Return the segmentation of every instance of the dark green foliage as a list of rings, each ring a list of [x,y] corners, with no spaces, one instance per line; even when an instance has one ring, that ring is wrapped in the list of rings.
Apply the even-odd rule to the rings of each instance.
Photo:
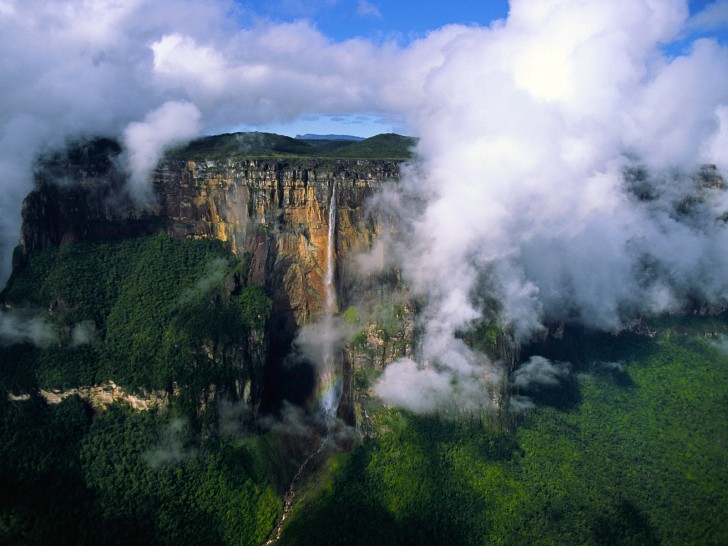
[[[368,441],[334,466],[327,484],[305,498],[284,533],[282,544],[725,544],[728,539],[728,401],[728,352],[673,327],[654,339],[628,334],[620,336],[574,335],[566,333],[560,347],[551,347],[552,354],[581,356],[575,378],[581,399],[563,409],[558,405],[540,406],[521,415],[515,433],[502,432],[486,420],[461,423],[384,412],[377,423],[382,436]],[[702,319],[703,331],[713,331],[715,319],[692,318],[688,321],[697,333]]]
[[[255,357],[271,304],[260,287],[244,285],[246,265],[229,256],[218,242],[206,240],[178,240],[161,235],[113,242],[81,243],[47,249],[34,256],[5,292],[5,301],[51,310],[51,317],[62,334],[61,345],[44,348],[10,346],[0,348],[3,357],[4,381],[14,388],[36,386],[60,388],[95,384],[110,380],[134,388],[167,388],[174,382],[198,396],[202,388],[210,384],[230,385],[236,380],[252,379],[263,363]],[[89,345],[71,346],[71,331],[81,321],[91,321],[96,330],[96,340]]]
[[[111,242],[82,243],[47,249],[31,258],[26,268],[15,277],[2,296],[16,306],[49,310],[44,317],[57,329],[59,341],[46,348],[28,344],[0,346],[0,543],[121,544],[260,544],[269,532],[281,508],[280,483],[290,479],[290,466],[270,467],[266,461],[279,462],[268,439],[234,440],[221,436],[215,402],[202,396],[213,386],[219,395],[236,401],[235,387],[259,375],[263,360],[263,332],[272,303],[260,287],[246,284],[247,263],[230,256],[217,241],[178,240],[162,235]],[[48,406],[34,395],[28,401],[8,402],[8,393],[35,392],[37,388],[64,388],[97,384],[111,379],[129,389],[178,387],[173,406],[189,416],[184,418],[138,412],[117,405],[93,419],[80,399],[71,397],[58,406]],[[80,322],[95,334],[86,344],[73,344],[73,332]],[[239,434],[241,422],[231,432]]]
[[[412,157],[412,150],[417,142],[415,138],[390,133],[388,134],[380,134],[338,149],[332,153],[339,157],[346,158],[369,159],[408,159]]]
[[[46,406],[44,402],[36,398],[23,402],[8,402],[4,395],[0,403],[0,516],[0,544],[81,544],[86,525],[92,524],[95,514],[93,509],[94,495],[84,485],[83,473],[79,460],[80,445],[90,426],[90,416],[84,404],[77,398],[73,397],[54,407]]]
[[[268,482],[265,454],[260,452],[263,442],[257,439],[238,441],[213,438],[202,444],[184,427],[179,445],[169,442],[168,431],[177,422],[167,416],[135,411],[115,405],[92,421],[87,409],[78,398],[71,398],[56,406],[47,406],[36,397],[26,402],[2,403],[0,426],[3,441],[0,445],[0,544],[217,544],[258,545],[264,540],[280,511],[282,503]]]
[[[247,133],[233,133],[204,137],[194,140],[182,147],[173,150],[168,154],[170,157],[191,160],[242,157],[249,157],[256,158],[285,155],[312,155],[317,149],[306,141],[272,133],[258,132],[249,132]]]
[[[214,400],[203,396],[212,386],[221,397],[236,400],[235,386],[254,379],[263,363],[263,331],[272,305],[261,288],[246,284],[247,263],[230,256],[217,241],[178,240],[162,235],[111,242],[82,243],[47,249],[33,257],[4,293],[4,300],[18,306],[51,310],[44,314],[58,332],[58,341],[47,348],[28,344],[0,346],[0,544],[261,544],[281,510],[281,483],[289,481],[291,469],[273,453],[279,446],[266,436],[232,441],[242,430],[240,421],[224,436]],[[129,389],[178,387],[173,407],[187,417],[138,412],[123,406],[114,406],[92,419],[89,409],[75,396],[56,406],[48,406],[35,395],[26,401],[8,401],[8,393],[34,392],[39,388],[64,388],[97,384],[111,379]],[[80,322],[93,333],[83,344],[73,343],[73,332]]]
[[[120,407],[114,407],[95,420],[89,435],[83,440],[81,459],[88,486],[97,493],[99,511],[112,544],[148,543],[175,544],[261,544],[281,509],[279,498],[267,483],[266,468],[256,461],[256,440],[237,442],[216,438],[202,444],[197,443],[183,424],[177,431],[183,437],[171,442],[169,438],[169,429],[176,426],[174,420],[148,413],[141,413]]]

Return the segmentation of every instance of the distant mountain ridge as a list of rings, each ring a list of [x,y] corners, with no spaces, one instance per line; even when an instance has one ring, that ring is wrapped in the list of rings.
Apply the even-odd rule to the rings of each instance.
[[[305,134],[303,135],[297,134],[295,138],[305,140],[336,140],[359,141],[364,140],[364,137],[350,135],[328,134],[324,135],[318,134]]]

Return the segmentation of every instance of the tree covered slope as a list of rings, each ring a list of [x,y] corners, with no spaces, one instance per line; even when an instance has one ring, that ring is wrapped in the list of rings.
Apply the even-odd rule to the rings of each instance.
[[[573,382],[542,393],[541,405],[510,418],[511,422],[494,422],[491,416],[453,420],[384,411],[379,415],[380,435],[367,440],[351,454],[336,459],[328,477],[311,486],[283,536],[282,544],[617,544],[725,544],[728,539],[728,359],[724,338],[705,339],[703,335],[726,330],[723,323],[714,319],[680,319],[653,338],[633,335],[571,335],[551,348],[554,354],[578,356]]]

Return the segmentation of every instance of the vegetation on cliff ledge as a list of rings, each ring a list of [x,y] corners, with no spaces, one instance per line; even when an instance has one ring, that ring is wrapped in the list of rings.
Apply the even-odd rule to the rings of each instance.
[[[260,287],[246,284],[246,263],[228,254],[219,242],[208,240],[178,240],[161,234],[110,242],[86,242],[45,249],[32,258],[27,266],[15,276],[3,294],[4,302],[13,306],[47,310],[42,313],[57,332],[57,342],[40,348],[30,345],[0,346],[1,383],[8,388],[27,392],[37,388],[64,388],[100,384],[109,380],[132,389],[172,389],[172,383],[195,400],[210,383],[230,391],[236,382],[254,381],[262,366],[263,331],[271,304]],[[86,329],[86,339],[80,340],[73,336],[81,324]]]
[[[39,347],[29,342],[0,347],[0,544],[114,544],[261,544],[282,509],[281,496],[292,470],[277,434],[250,435],[250,411],[239,390],[259,379],[263,362],[264,328],[271,305],[261,288],[247,283],[247,262],[230,255],[217,240],[179,240],[163,234],[109,242],[84,242],[46,249],[31,257],[2,294],[3,302],[14,311],[35,309],[35,319],[54,332]],[[98,384],[110,379],[130,389],[168,389],[170,407],[140,413],[119,402],[98,416],[77,395],[51,406],[38,395],[38,388],[62,388]]]

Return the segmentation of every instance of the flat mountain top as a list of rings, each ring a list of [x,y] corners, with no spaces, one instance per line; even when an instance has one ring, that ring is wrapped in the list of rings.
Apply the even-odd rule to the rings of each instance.
[[[382,134],[362,140],[350,140],[334,138],[293,138],[272,133],[258,132],[242,132],[203,137],[168,151],[167,156],[172,158],[190,160],[204,160],[230,158],[291,157],[314,157],[360,159],[387,159],[406,160],[414,156],[412,150],[418,139],[396,134]]]

